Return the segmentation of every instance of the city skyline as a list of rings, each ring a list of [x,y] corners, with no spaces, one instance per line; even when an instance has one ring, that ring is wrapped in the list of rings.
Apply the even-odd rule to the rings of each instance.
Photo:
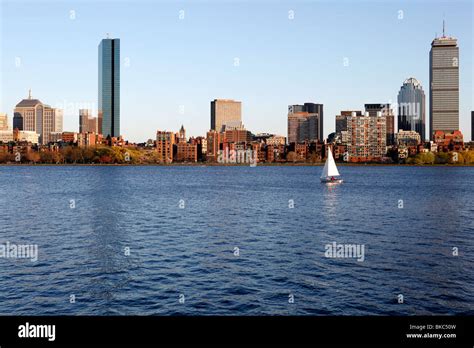
[[[317,59],[311,58],[303,50],[301,56],[297,55],[291,60],[282,61],[283,57],[274,56],[275,61],[269,60],[268,65],[282,77],[289,73],[283,69],[276,69],[276,61],[284,63],[282,67],[286,65],[293,65],[297,62],[303,65],[301,69],[308,68],[308,64],[312,66],[313,70],[305,69],[305,74],[299,76],[299,81],[295,84],[289,84],[292,91],[284,96],[282,90],[288,90],[284,83],[278,84],[280,91],[275,94],[270,94],[271,89],[262,89],[259,83],[255,86],[244,84],[240,81],[239,76],[248,82],[249,72],[244,66],[244,58],[236,54],[230,55],[229,67],[224,65],[224,55],[219,55],[221,60],[214,70],[214,76],[210,75],[208,79],[213,80],[223,74],[232,74],[222,86],[222,92],[213,92],[207,88],[206,81],[201,79],[204,88],[190,88],[186,75],[191,79],[191,86],[195,81],[197,72],[188,70],[193,66],[192,60],[185,64],[181,61],[175,65],[161,61],[161,68],[173,67],[172,71],[177,72],[178,64],[184,75],[178,72],[173,81],[169,80],[170,71],[162,75],[150,75],[142,81],[142,85],[149,85],[149,80],[153,81],[152,88],[135,88],[140,79],[145,77],[140,73],[142,68],[149,65],[148,61],[142,60],[138,67],[130,49],[130,45],[143,45],[147,35],[135,42],[125,41],[122,38],[130,36],[119,32],[123,30],[113,31],[114,37],[119,37],[126,42],[127,52],[122,54],[121,68],[123,85],[127,92],[122,98],[122,132],[126,139],[138,142],[153,138],[154,132],[147,129],[173,129],[181,124],[185,124],[189,134],[194,135],[201,135],[206,134],[209,115],[209,100],[217,98],[231,98],[242,102],[242,117],[245,121],[245,127],[255,133],[264,132],[269,132],[277,134],[286,134],[286,117],[285,110],[288,105],[303,100],[321,103],[325,108],[324,133],[325,137],[334,131],[334,119],[340,110],[357,109],[363,104],[377,102],[385,102],[394,104],[401,83],[410,76],[416,77],[424,86],[428,86],[428,68],[429,44],[433,39],[436,30],[441,34],[442,12],[445,13],[447,24],[447,34],[457,37],[459,41],[460,51],[460,74],[461,78],[460,95],[460,112],[461,130],[467,139],[469,139],[470,121],[468,116],[472,107],[472,96],[468,96],[472,89],[472,77],[469,73],[472,69],[472,58],[469,53],[472,49],[472,44],[468,39],[470,34],[466,20],[472,17],[468,11],[461,12],[462,6],[450,9],[441,4],[432,8],[426,9],[431,13],[438,13],[427,21],[434,24],[432,28],[426,23],[419,31],[426,37],[425,41],[411,42],[399,37],[390,37],[390,46],[384,47],[381,55],[369,56],[362,55],[366,59],[366,63],[355,54],[339,55],[342,47],[336,46],[329,46],[335,49],[334,52],[326,50],[327,54],[319,55]],[[90,108],[94,110],[93,116],[97,116],[96,111],[97,97],[89,97],[90,91],[78,93],[70,98],[70,90],[63,88],[55,90],[53,98],[48,97],[53,90],[51,86],[37,85],[33,82],[27,83],[33,86],[26,86],[24,80],[33,81],[37,78],[36,74],[19,80],[11,78],[16,75],[21,75],[34,66],[45,62],[40,58],[36,61],[30,61],[22,54],[23,50],[19,50],[18,56],[9,50],[7,56],[14,59],[9,61],[13,64],[6,64],[5,53],[2,53],[3,57],[2,68],[5,78],[2,79],[2,106],[1,111],[11,115],[12,108],[8,105],[10,100],[14,99],[14,106],[18,101],[18,95],[13,95],[21,86],[23,92],[19,95],[23,97],[25,88],[34,88],[35,94],[46,100],[50,100],[51,106],[65,109],[64,118],[64,130],[77,130],[77,113],[80,108]],[[352,6],[348,5],[344,7],[339,4],[330,5],[326,4],[314,3],[310,4],[294,4],[294,18],[289,20],[288,6],[279,5],[267,6],[269,13],[265,20],[276,15],[281,16],[283,10],[283,20],[280,24],[288,25],[287,21],[297,27],[297,23],[308,15],[300,9],[306,8],[310,13],[316,10],[323,10],[330,14],[341,12],[341,16],[348,16],[351,11],[361,12],[365,5],[363,3]],[[380,7],[376,6],[372,11],[380,16],[395,21],[388,26],[392,27],[397,26],[397,30],[401,33],[413,27],[413,21],[420,12],[421,3],[409,4],[404,3],[397,8],[404,8],[401,20],[399,10],[390,11],[390,6]],[[167,24],[174,28],[187,20],[195,24],[201,25],[198,14],[202,14],[202,8],[185,3],[182,7],[165,6],[160,15],[167,15]],[[52,14],[43,14],[52,16],[61,13],[67,17],[61,21],[65,26],[73,23],[77,23],[91,15],[90,21],[95,18],[90,12],[91,8],[101,7],[101,4],[93,4],[87,8],[79,4],[76,8],[76,16],[74,20],[70,18],[70,8],[66,13],[60,12],[67,8],[61,4],[57,4],[57,8],[53,7]],[[398,80],[392,83],[395,79],[393,73],[374,63],[387,64],[389,54],[395,47],[403,47],[410,51],[410,56],[414,57],[407,66],[406,61],[402,64],[398,63],[392,70],[397,71]],[[86,66],[90,68],[85,76],[94,76],[86,79],[87,85],[92,86],[97,85],[96,79],[97,69],[97,58],[90,61],[82,59],[79,66],[71,62],[63,63],[63,69],[67,69],[71,76],[77,74],[76,69],[82,72]],[[89,57],[97,43],[97,30],[94,35],[94,46],[89,46],[90,38],[83,38],[79,41],[74,42],[79,46],[71,51],[82,57],[85,51]],[[30,37],[23,37],[24,29],[15,34],[8,31],[8,25],[6,25],[2,34],[6,39],[3,45],[4,49],[17,45],[13,41],[15,37],[30,40]],[[267,66],[262,70],[252,72],[257,80],[265,76],[268,81],[267,85],[274,84],[275,77],[269,76]],[[5,16],[5,13],[9,13],[18,5],[6,2],[2,4],[2,18],[5,17],[5,23],[11,20],[12,16]],[[220,5],[213,13],[227,18],[232,5]],[[69,86],[71,82],[80,85],[84,84],[83,79],[70,78],[60,83]],[[168,88],[164,94],[159,93],[162,84],[167,86],[170,81],[173,85],[178,84],[179,88]],[[181,7],[193,10],[193,16],[185,10],[183,19],[179,19]],[[304,34],[315,29],[304,27],[298,27],[298,32]],[[362,47],[355,47],[344,42],[348,51],[358,51]],[[123,4],[119,4],[111,10],[119,13],[125,9]],[[347,93],[348,85],[355,84],[357,93]],[[327,66],[319,63],[329,63],[328,73],[321,75],[321,68]],[[137,11],[141,11],[152,5],[139,3]],[[152,54],[153,50],[140,49],[143,58],[148,54]],[[340,31],[335,34],[330,32],[324,33],[331,37],[342,37]],[[462,14],[457,21],[450,20],[453,13]],[[160,102],[160,108],[155,108],[153,112],[148,111],[153,107],[153,102]],[[356,81],[361,73],[364,69],[365,80]],[[468,3],[460,2],[466,9],[471,10],[472,6]],[[211,61],[203,67],[206,72],[213,65]],[[332,75],[332,79],[318,80],[318,77]],[[180,28],[180,34],[188,33],[189,28]],[[303,37],[293,35],[294,44]],[[21,59],[19,66],[15,66],[17,57]],[[197,65],[201,66],[204,62],[198,58]],[[334,92],[334,84],[338,85],[338,93]],[[328,40],[323,35],[321,45]],[[190,56],[199,58],[199,54],[194,53]],[[84,107],[83,103],[87,104],[88,100],[91,107]],[[379,78],[382,70],[384,74],[384,79]],[[410,68],[411,64],[419,66],[419,68]],[[56,73],[52,70],[45,69],[50,74]],[[118,25],[113,20],[112,29]],[[105,24],[100,26],[104,31],[109,28],[104,28]],[[175,19],[168,18],[173,15],[177,15]],[[360,32],[362,34],[367,28],[362,28]],[[60,57],[69,54],[61,52]],[[198,52],[209,54],[202,49]],[[349,78],[350,84],[343,83]],[[88,31],[99,26],[91,26]],[[6,83],[10,87],[6,93]],[[29,7],[25,12],[31,14]],[[276,33],[281,30],[275,26]],[[183,100],[176,104],[177,98]],[[348,89],[354,91],[354,85]],[[148,127],[139,127],[145,123]],[[392,29],[391,34],[398,33]],[[373,70],[366,67],[375,66]],[[400,5],[399,1],[392,4]],[[335,96],[329,95],[330,90]],[[226,52],[230,51],[226,45]],[[64,94],[64,98],[57,97]],[[231,71],[222,71],[228,68]],[[106,36],[101,32],[101,37]],[[294,73],[294,68],[289,70]],[[222,21],[221,16],[217,20]],[[84,24],[79,25],[83,29]],[[283,41],[287,42],[287,36]],[[92,92],[95,88],[89,88]],[[335,98],[338,102],[332,102]],[[228,30],[227,25],[223,28]],[[262,4],[256,4],[260,6],[263,8]],[[240,45],[238,50],[242,51]],[[184,76],[183,80],[178,78]],[[138,69],[139,74],[135,75]],[[153,96],[150,99],[150,92]],[[429,104],[427,99],[427,109]],[[431,32],[430,36],[427,32]]]

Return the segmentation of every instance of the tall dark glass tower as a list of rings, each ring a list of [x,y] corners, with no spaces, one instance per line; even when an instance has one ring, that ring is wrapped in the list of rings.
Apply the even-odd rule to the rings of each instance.
[[[105,137],[109,136],[114,137],[120,136],[120,39],[111,39],[107,38],[102,40],[99,46],[99,55],[98,82],[99,80],[98,92],[99,96],[98,105],[99,129],[101,134]]]
[[[419,81],[412,77],[405,80],[400,90],[398,96],[398,130],[415,131],[419,133],[422,141],[425,141],[425,94]]]
[[[323,104],[308,103],[304,103],[304,108],[306,112],[311,113],[316,113],[319,115],[318,124],[318,132],[317,137],[320,141],[324,141],[324,132],[323,125],[324,117]]]

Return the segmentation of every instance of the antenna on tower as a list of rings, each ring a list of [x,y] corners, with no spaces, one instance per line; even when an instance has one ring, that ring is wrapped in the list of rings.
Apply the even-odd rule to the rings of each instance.
[[[106,38],[109,39],[110,37],[109,33],[106,33]]]
[[[445,21],[443,18],[443,37],[445,37]]]
[[[29,90],[29,94],[28,99],[29,99],[33,98],[31,96],[31,87]]]

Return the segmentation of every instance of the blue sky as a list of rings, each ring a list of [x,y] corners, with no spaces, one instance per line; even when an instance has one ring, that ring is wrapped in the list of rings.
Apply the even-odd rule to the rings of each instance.
[[[210,101],[216,97],[242,100],[243,122],[251,132],[268,132],[286,135],[287,105],[308,102],[324,103],[325,112],[325,136],[335,130],[334,119],[339,110],[363,109],[363,103],[396,102],[399,89],[405,79],[412,76],[420,80],[427,96],[427,113],[429,109],[429,56],[430,44],[436,33],[441,34],[444,17],[447,34],[457,37],[460,45],[460,114],[461,130],[470,140],[470,110],[474,109],[473,100],[473,4],[471,0],[426,1],[173,1],[1,1],[1,41],[0,112],[7,112],[11,119],[14,106],[32,89],[33,96],[48,104],[65,109],[64,130],[78,131],[78,109],[84,107],[97,108],[97,46],[106,33],[121,39],[121,133],[134,142],[154,138],[157,129],[177,131],[183,123],[189,135],[204,135],[210,126]],[[294,18],[290,20],[289,11],[294,11]],[[349,66],[343,66],[346,57]]]

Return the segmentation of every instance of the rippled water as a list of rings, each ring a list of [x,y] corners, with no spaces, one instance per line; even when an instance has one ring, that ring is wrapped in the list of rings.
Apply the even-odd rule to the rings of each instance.
[[[345,182],[333,189],[319,183],[320,167],[45,167],[0,167],[0,243],[38,244],[38,262],[22,259],[0,258],[0,314],[43,315],[57,314],[138,315],[253,315],[474,314],[474,168],[434,167],[341,167]],[[365,245],[365,260],[325,258],[325,245],[333,242]],[[404,296],[404,304],[396,302],[399,294]],[[458,247],[459,255],[453,257],[453,247]],[[70,295],[75,295],[76,303],[70,303]],[[289,303],[290,295],[294,296],[294,303]],[[397,208],[403,199],[403,209]]]

